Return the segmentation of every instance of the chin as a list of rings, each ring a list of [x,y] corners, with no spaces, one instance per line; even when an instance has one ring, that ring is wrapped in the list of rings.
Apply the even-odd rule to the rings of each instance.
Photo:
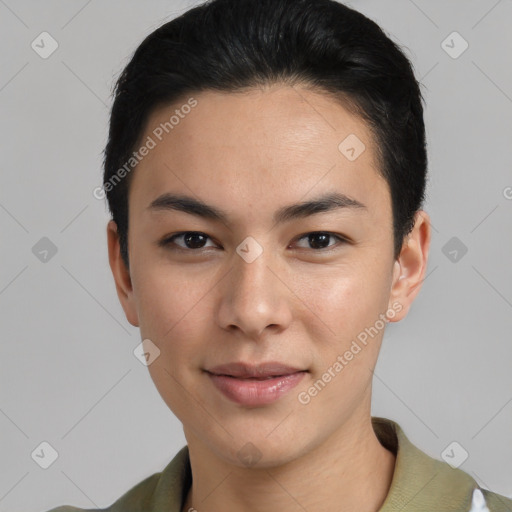
[[[272,439],[267,436],[267,432],[271,432],[271,429],[257,429],[253,436],[249,429],[246,435],[236,435],[232,438],[227,439],[225,438],[220,442],[214,442],[214,445],[210,444],[210,449],[215,452],[216,456],[220,457],[230,464],[241,468],[262,469],[266,469],[281,466],[290,462],[301,456],[307,449],[299,444],[297,438],[293,438],[289,435],[281,437],[276,434],[271,434]]]

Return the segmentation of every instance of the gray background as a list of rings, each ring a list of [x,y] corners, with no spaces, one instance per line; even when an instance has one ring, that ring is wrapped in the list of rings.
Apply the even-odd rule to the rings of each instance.
[[[140,341],[139,331],[128,324],[119,305],[107,259],[105,226],[109,218],[104,202],[93,198],[92,190],[101,184],[101,154],[106,138],[111,84],[144,36],[193,4],[181,1],[28,1],[0,0],[0,120],[1,174],[0,201],[0,312],[3,335],[0,357],[0,440],[1,446],[0,511],[38,511],[66,503],[84,507],[105,507],[146,476],[162,469],[185,442],[180,424],[157,394],[147,370],[132,353]],[[412,442],[437,459],[451,442],[457,441],[470,455],[460,467],[475,477],[481,485],[512,498],[512,257],[512,91],[511,40],[512,4],[511,0],[431,1],[422,0],[362,1],[349,3],[376,21],[404,47],[424,85],[430,161],[430,177],[427,206],[434,227],[427,279],[406,321],[388,326],[374,381],[373,414],[397,420]],[[48,59],[42,59],[30,46],[42,31],[48,31],[60,46]],[[59,457],[48,469],[42,469],[30,456],[44,440],[54,447]],[[452,58],[441,45],[451,32],[458,31],[470,46],[459,58]],[[36,245],[45,236],[58,248],[43,261]],[[448,40],[452,53],[462,48],[460,39]]]

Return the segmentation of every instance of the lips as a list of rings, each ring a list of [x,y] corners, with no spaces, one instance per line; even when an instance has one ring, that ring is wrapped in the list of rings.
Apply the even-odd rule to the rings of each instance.
[[[257,365],[252,365],[241,362],[236,362],[232,363],[220,365],[211,368],[205,371],[214,375],[232,377],[238,379],[243,379],[264,380],[283,376],[287,376],[299,372],[308,371],[301,368],[297,368],[277,362],[268,362]]]
[[[250,365],[243,363],[232,363],[213,367],[205,371],[216,389],[232,402],[245,407],[258,407],[267,406],[281,399],[296,386],[305,376],[308,370],[306,370],[275,362],[269,362],[256,365]]]

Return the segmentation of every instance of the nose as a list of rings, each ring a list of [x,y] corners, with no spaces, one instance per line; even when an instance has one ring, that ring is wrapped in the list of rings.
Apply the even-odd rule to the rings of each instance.
[[[278,333],[286,329],[292,321],[292,315],[290,299],[294,293],[288,288],[290,279],[286,272],[271,255],[269,251],[264,250],[260,256],[250,263],[235,254],[232,269],[222,281],[221,296],[217,314],[217,320],[221,328],[232,332],[239,331],[247,338],[257,340],[268,330]]]

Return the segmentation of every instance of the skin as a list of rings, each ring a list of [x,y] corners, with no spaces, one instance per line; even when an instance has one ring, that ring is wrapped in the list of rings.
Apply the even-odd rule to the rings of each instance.
[[[425,278],[431,232],[429,215],[419,210],[413,230],[405,241],[399,258],[394,261],[391,202],[388,184],[378,175],[374,144],[367,126],[332,98],[306,88],[281,84],[234,93],[206,91],[193,95],[199,104],[138,164],[129,191],[129,272],[121,260],[116,225],[112,220],[107,227],[109,259],[121,305],[130,324],[140,327],[142,339],[149,339],[160,349],[160,356],[147,368],[163,400],[182,423],[190,452],[193,484],[182,510],[215,511],[378,511],[389,491],[396,457],[381,445],[371,425],[372,376],[385,328],[374,337],[307,405],[298,402],[298,393],[308,390],[349,347],[358,334],[399,303],[401,309],[389,322],[404,319]],[[203,369],[235,361],[254,363],[277,361],[308,370],[298,386],[271,404],[256,408],[235,404],[219,392]],[[271,217],[277,209],[334,191],[341,192],[365,204],[367,209],[338,209],[275,225]],[[186,194],[227,212],[229,224],[177,211],[151,211],[147,205],[164,192]],[[356,134],[367,148],[355,161],[349,161],[337,147],[350,134]],[[236,247],[250,235],[264,248],[262,254],[249,264],[237,254]],[[155,111],[148,121],[143,140],[189,98]],[[157,241],[184,231],[204,232],[203,245],[187,246],[183,236],[164,248]],[[249,441],[259,450],[261,459],[248,468],[236,454]],[[318,249],[304,235],[320,231],[348,238],[349,243],[328,237]]]

